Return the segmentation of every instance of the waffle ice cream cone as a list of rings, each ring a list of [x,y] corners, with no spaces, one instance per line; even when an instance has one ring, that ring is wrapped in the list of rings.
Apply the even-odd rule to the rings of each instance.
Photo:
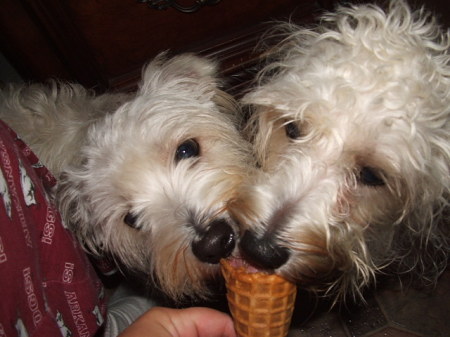
[[[278,275],[261,272],[249,272],[246,267],[236,264],[234,260],[222,259],[221,264],[222,272],[226,281],[228,303],[231,314],[233,318],[236,331],[239,337],[282,337],[287,336],[293,311],[296,294],[296,285],[286,280]]]

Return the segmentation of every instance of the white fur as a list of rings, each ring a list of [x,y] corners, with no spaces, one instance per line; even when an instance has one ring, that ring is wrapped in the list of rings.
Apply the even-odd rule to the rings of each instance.
[[[296,281],[303,286],[339,296],[360,294],[362,288],[373,281],[377,273],[390,270],[400,274],[412,272],[426,282],[434,282],[447,265],[450,243],[449,235],[450,145],[450,75],[449,32],[440,29],[433,17],[424,11],[412,12],[404,1],[392,1],[386,12],[374,5],[339,7],[336,12],[324,15],[318,27],[309,30],[286,22],[275,29],[285,38],[271,53],[276,55],[261,72],[258,85],[244,97],[243,103],[253,106],[253,115],[247,128],[262,170],[253,185],[244,186],[232,207],[244,230],[256,233],[258,237],[272,236],[274,245],[285,247],[290,253],[288,261],[277,268],[276,272]],[[385,185],[370,187],[360,173],[370,168]],[[291,140],[284,129],[291,122],[299,128],[300,137]]]
[[[219,273],[218,265],[201,262],[192,252],[191,244],[205,233],[213,221],[219,219],[234,228],[226,209],[226,201],[233,197],[236,189],[246,175],[250,156],[250,148],[237,131],[236,103],[219,89],[215,74],[216,66],[213,62],[187,54],[167,60],[161,55],[145,68],[139,90],[136,94],[107,94],[96,96],[80,86],[72,84],[53,83],[50,87],[35,85],[9,89],[3,92],[0,116],[17,131],[58,179],[56,199],[65,222],[92,254],[112,254],[118,263],[153,280],[167,294],[176,300],[188,295],[203,296],[208,294],[206,283]],[[175,158],[178,147],[188,139],[194,139],[200,146],[200,155],[179,160]],[[129,212],[137,219],[132,228],[123,222]]]

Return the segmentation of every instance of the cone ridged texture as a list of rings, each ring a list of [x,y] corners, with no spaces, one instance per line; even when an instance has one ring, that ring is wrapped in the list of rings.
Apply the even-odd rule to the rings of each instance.
[[[235,328],[239,337],[285,337],[288,333],[290,324],[297,290],[295,284],[291,283],[278,275],[261,273],[247,273],[244,267],[234,268],[228,260],[222,260],[221,265],[227,288],[227,296],[229,308],[234,321]]]

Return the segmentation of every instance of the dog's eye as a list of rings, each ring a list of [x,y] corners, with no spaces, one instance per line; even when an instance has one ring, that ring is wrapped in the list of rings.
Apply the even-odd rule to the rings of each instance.
[[[177,162],[181,160],[194,157],[198,157],[200,153],[200,147],[198,143],[198,142],[193,139],[190,139],[185,141],[177,148],[175,156],[175,159]]]
[[[359,179],[362,184],[369,186],[380,186],[385,185],[385,183],[379,172],[378,172],[374,169],[370,167],[362,167],[359,175]]]
[[[125,224],[132,228],[137,228],[137,222],[138,218],[135,214],[128,212],[125,216],[123,220]]]
[[[296,122],[291,122],[287,124],[286,123],[285,128],[286,136],[292,139],[298,139],[300,136],[300,130]]]

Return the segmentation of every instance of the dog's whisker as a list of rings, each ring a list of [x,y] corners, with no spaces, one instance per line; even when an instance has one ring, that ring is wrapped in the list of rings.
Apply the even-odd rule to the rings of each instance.
[[[296,252],[309,254],[323,256],[328,256],[329,254],[327,250],[322,247],[311,245],[310,243],[300,242],[301,243],[297,243],[297,245],[289,245],[289,249]]]
[[[187,244],[180,248],[181,251],[182,249],[181,256],[183,257],[183,261],[184,267],[186,271],[186,275],[189,280],[194,281],[195,281],[195,279],[192,275],[193,270],[193,266],[191,265],[191,261],[188,259],[186,255],[187,255],[186,252],[189,247],[189,245]]]

